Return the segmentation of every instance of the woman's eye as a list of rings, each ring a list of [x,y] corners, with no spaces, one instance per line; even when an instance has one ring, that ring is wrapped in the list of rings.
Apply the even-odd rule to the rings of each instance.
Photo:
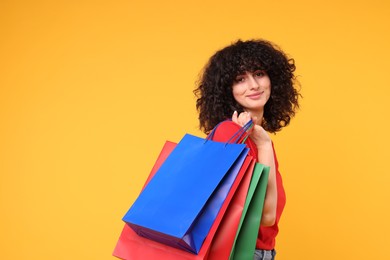
[[[256,73],[255,71],[255,76],[260,77],[264,76],[266,74],[262,71],[257,71]]]
[[[243,82],[245,80],[244,77],[237,77],[235,80],[235,82],[240,83],[238,82]]]

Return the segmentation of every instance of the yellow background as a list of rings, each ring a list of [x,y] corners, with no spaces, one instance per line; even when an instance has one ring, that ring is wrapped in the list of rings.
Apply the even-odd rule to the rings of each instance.
[[[281,232],[277,239],[278,260],[325,259],[390,259],[389,244],[390,223],[389,118],[390,4],[387,0],[323,1],[171,1],[4,1],[0,3],[0,255],[0,259],[114,259],[111,255],[123,225],[121,219],[138,194],[165,140],[178,141],[185,132],[199,135],[193,90],[199,73],[209,57],[218,49],[238,39],[265,38],[277,43],[295,59],[303,96],[301,109],[289,127],[273,137],[287,193],[287,205],[280,224]]]

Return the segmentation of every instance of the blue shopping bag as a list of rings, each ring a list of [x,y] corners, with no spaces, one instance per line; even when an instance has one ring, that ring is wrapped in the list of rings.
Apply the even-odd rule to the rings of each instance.
[[[137,234],[174,247],[194,253],[198,253],[204,240],[208,233],[235,179],[249,151],[244,144],[221,143],[186,134],[162,165],[153,178],[141,193],[123,219]]]

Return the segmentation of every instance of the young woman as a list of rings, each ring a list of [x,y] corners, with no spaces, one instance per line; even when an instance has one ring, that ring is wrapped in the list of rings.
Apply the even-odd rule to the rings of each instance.
[[[275,245],[275,238],[278,232],[278,223],[286,201],[285,194],[272,141],[268,133],[274,133],[288,125],[296,110],[299,106],[298,102],[299,94],[297,88],[297,82],[294,75],[295,67],[294,60],[287,57],[284,52],[273,43],[263,40],[255,40],[243,41],[238,41],[218,51],[211,57],[200,78],[199,83],[194,92],[198,97],[196,105],[199,112],[200,127],[207,135],[219,122],[229,119],[233,120],[231,124],[242,126],[252,119],[254,123],[248,142],[252,142],[252,146],[257,148],[256,154],[258,162],[270,167],[268,184],[256,247],[254,259],[274,259],[276,253],[274,249]]]

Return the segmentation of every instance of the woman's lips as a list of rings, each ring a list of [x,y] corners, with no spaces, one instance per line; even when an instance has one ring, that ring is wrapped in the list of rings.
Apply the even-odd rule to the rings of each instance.
[[[256,99],[260,98],[263,93],[264,92],[258,92],[254,93],[246,96],[251,99]]]

